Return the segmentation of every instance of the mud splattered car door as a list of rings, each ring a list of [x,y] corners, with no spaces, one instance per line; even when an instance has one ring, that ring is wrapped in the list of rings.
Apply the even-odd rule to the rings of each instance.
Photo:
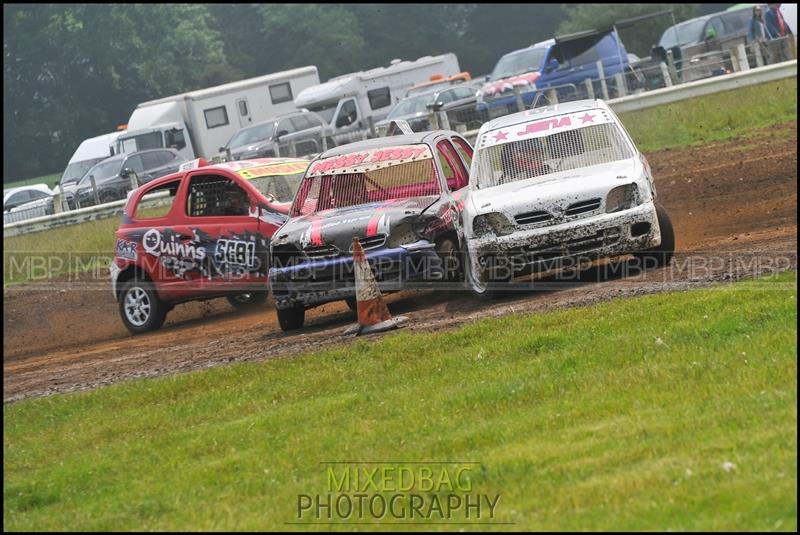
[[[184,224],[176,228],[187,247],[183,252],[194,255],[196,269],[189,274],[194,284],[188,289],[197,294],[223,295],[235,292],[262,291],[267,290],[267,281],[269,238],[274,230],[274,226],[261,221],[259,217],[259,199],[239,178],[223,173],[199,169],[187,176],[183,207]]]

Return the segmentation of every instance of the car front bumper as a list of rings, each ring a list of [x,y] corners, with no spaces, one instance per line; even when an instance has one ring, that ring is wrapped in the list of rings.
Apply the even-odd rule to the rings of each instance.
[[[570,260],[578,258],[594,258],[611,257],[658,246],[662,242],[655,206],[651,200],[631,209],[609,214],[603,214],[560,224],[516,231],[506,236],[491,235],[467,240],[470,266],[473,273],[482,274],[481,279],[504,280],[511,276],[562,267]]]
[[[333,258],[312,260],[291,266],[271,269],[269,275],[270,287],[278,309],[289,308],[301,305],[308,307],[356,296],[353,261],[351,255],[343,255]],[[377,282],[382,291],[396,291],[402,289],[407,282],[417,280],[439,280],[444,273],[441,261],[435,250],[435,244],[423,240],[396,248],[384,247],[367,251],[365,255]]]

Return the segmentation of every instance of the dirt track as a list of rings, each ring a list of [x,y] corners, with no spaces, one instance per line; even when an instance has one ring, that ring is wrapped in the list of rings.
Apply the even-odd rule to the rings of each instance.
[[[440,292],[424,291],[404,292],[387,297],[392,313],[411,316],[410,330],[435,330],[448,328],[481,317],[586,304],[618,297],[705,285],[759,273],[796,268],[797,200],[797,152],[796,121],[762,131],[757,138],[648,154],[661,202],[666,206],[676,230],[678,253],[672,267],[624,277],[591,269],[570,283],[551,278],[540,281],[536,291],[515,291],[488,305],[473,299],[465,292],[448,292],[445,299]],[[139,337],[129,336],[120,321],[108,284],[85,281],[15,286],[4,291],[4,401],[84,389],[131,379],[199,369],[224,363],[279,357],[342,341],[341,332],[355,318],[343,303],[334,303],[308,312],[306,328],[295,335],[281,334],[273,309],[250,313],[235,312],[225,300],[180,305],[172,311],[163,330]]]

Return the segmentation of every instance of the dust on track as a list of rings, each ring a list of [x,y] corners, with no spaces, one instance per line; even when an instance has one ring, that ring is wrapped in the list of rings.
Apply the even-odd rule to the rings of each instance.
[[[749,138],[648,154],[660,199],[669,212],[676,230],[678,254],[671,267],[621,276],[596,267],[568,283],[555,276],[538,280],[534,291],[518,289],[489,304],[474,299],[466,292],[451,292],[409,291],[386,296],[392,313],[410,315],[409,331],[431,331],[446,329],[484,317],[588,304],[620,297],[702,286],[768,272],[796,269],[797,202],[797,142],[795,121],[748,136]],[[252,313],[235,312],[225,299],[179,305],[170,314],[163,330],[133,338],[122,326],[109,285],[85,277],[11,286],[4,291],[4,402],[55,393],[88,389],[140,377],[151,377],[200,369],[231,362],[283,357],[347,341],[339,335],[355,317],[343,303],[333,303],[308,311],[305,329],[293,334],[281,333],[272,307]]]

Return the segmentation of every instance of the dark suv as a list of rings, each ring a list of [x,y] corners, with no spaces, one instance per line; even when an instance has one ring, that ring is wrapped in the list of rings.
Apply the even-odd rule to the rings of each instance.
[[[139,186],[157,178],[178,171],[179,166],[187,160],[174,149],[153,149],[127,154],[120,154],[106,159],[92,167],[81,179],[72,191],[66,190],[66,198],[70,208],[77,208],[90,206],[95,204],[94,194],[92,190],[91,177],[94,176],[100,203],[104,203],[124,199],[131,188],[131,174],[136,174]]]
[[[224,147],[220,147],[220,154],[217,158],[223,160],[235,160],[270,157],[306,156],[323,152],[323,147],[331,148],[335,145],[327,132],[326,124],[316,113],[304,110],[282,115],[238,130]]]

